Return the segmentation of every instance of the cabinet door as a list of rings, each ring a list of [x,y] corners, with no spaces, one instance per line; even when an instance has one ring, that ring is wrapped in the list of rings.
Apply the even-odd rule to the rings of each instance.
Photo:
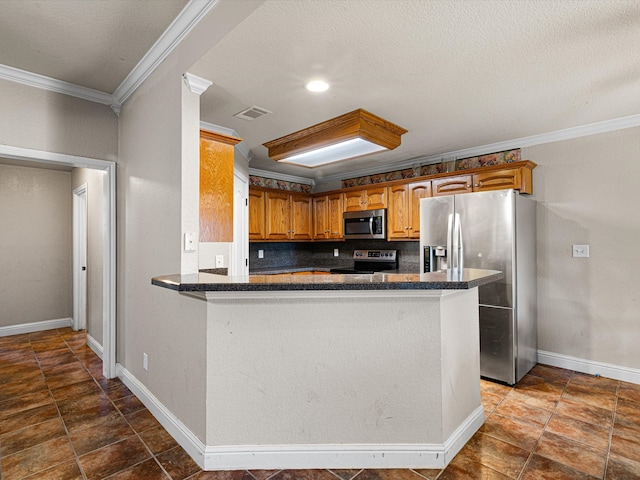
[[[364,204],[364,190],[355,190],[343,193],[344,210],[345,212],[354,211],[359,211],[366,210],[366,206]]]
[[[249,188],[248,208],[249,224],[249,230],[248,234],[250,240],[261,240],[265,238],[265,192],[260,190]]]
[[[316,239],[324,239],[329,238],[328,215],[329,206],[328,203],[328,197],[324,195],[322,196],[317,196],[313,197],[313,221],[314,231],[313,238]]]
[[[494,170],[494,171],[483,173],[478,173],[473,175],[473,187],[474,191],[483,191],[505,189],[520,189],[521,185],[521,171],[518,167],[514,169]]]
[[[420,200],[423,198],[431,197],[431,181],[423,181],[425,182],[420,182],[409,184],[408,193],[409,199],[408,203],[409,211],[409,238],[420,238]]]
[[[199,231],[199,242],[233,242],[233,195],[234,173],[234,145],[241,140],[201,130],[200,137]]]
[[[291,239],[306,240],[311,240],[313,236],[312,207],[312,200],[310,195],[300,194],[291,194]]]
[[[387,208],[387,187],[374,187],[364,190],[364,196],[365,210],[371,210]]]
[[[437,196],[472,192],[472,175],[457,175],[459,176],[454,176],[436,179],[432,180],[432,196]]]
[[[387,226],[387,236],[389,240],[394,239],[403,239],[409,237],[409,226],[410,214],[408,198],[408,185],[402,184],[389,187],[389,204]]]
[[[287,240],[290,238],[291,220],[290,194],[288,192],[272,191],[265,192],[265,238],[271,240]]]
[[[334,239],[343,239],[343,195],[338,193],[339,194],[331,194],[327,196],[328,207],[327,224],[329,232],[329,238]]]

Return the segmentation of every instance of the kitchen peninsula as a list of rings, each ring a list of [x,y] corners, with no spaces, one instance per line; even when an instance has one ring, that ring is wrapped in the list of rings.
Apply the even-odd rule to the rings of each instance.
[[[259,275],[232,277],[211,274],[175,275],[152,278],[152,284],[207,301],[206,440],[201,463],[206,470],[295,468],[443,468],[485,421],[480,396],[478,302],[478,286],[501,279],[501,271],[465,270],[459,278],[451,279],[446,273],[335,275]]]

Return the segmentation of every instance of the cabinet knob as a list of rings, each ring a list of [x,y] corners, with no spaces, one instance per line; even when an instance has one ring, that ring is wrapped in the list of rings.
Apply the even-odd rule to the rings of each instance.
[[[468,183],[467,186],[467,188],[471,188],[471,184]]]

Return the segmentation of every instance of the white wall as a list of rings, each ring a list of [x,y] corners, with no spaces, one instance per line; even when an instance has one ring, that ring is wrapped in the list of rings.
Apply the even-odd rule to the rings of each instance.
[[[522,156],[539,164],[534,171],[534,197],[538,202],[538,315],[539,349],[581,359],[640,369],[640,226],[638,179],[640,175],[640,127],[526,148],[522,149]],[[571,244],[590,244],[590,258],[571,258]]]
[[[45,151],[113,161],[117,159],[118,138],[116,114],[108,106],[52,92],[39,89],[0,79],[0,103],[2,110],[0,117],[0,144]]]
[[[0,292],[0,327],[67,318],[72,318],[72,207],[71,176],[69,172],[0,164]]]
[[[87,288],[86,331],[99,345],[103,346],[103,241],[105,229],[103,186],[105,171],[82,168],[77,168],[72,171],[71,178],[71,190],[75,189],[83,184],[87,184]]]

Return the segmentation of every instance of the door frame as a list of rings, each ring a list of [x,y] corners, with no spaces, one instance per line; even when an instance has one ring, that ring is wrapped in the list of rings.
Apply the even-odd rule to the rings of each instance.
[[[45,151],[23,148],[0,144],[0,157],[25,162],[26,167],[31,163],[59,165],[100,170],[105,172],[103,183],[104,227],[103,236],[103,375],[108,379],[117,377],[116,364],[116,223],[116,162]]]
[[[229,275],[248,275],[249,268],[248,263],[248,190],[249,178],[235,167],[234,172],[234,210],[233,241],[231,245],[231,258],[229,264]]]
[[[86,183],[73,190],[73,330],[85,330],[87,326],[87,228],[87,185]]]

